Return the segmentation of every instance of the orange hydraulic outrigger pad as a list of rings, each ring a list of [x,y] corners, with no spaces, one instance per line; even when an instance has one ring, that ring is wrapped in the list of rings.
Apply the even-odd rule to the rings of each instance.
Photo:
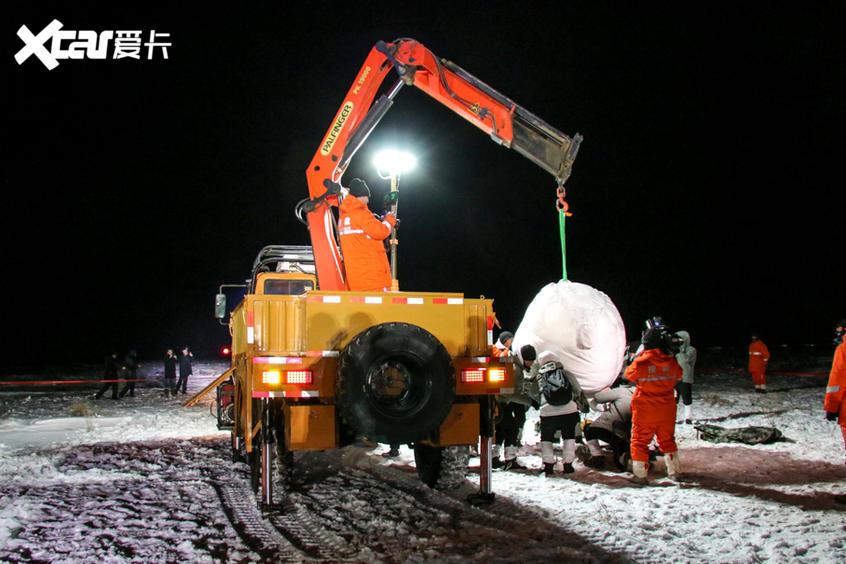
[[[519,152],[553,175],[561,187],[569,176],[582,139],[579,134],[569,137],[526,110],[450,61],[438,58],[424,46],[412,39],[399,39],[392,43],[378,42],[367,57],[306,171],[310,200],[305,205],[317,273],[318,285],[321,290],[335,291],[346,290],[343,263],[335,237],[331,206],[337,206],[342,176],[352,157],[391,106],[396,95],[404,84],[415,86],[466,119],[491,136],[495,142]],[[374,104],[377,92],[391,69],[396,69],[399,78],[392,88]]]

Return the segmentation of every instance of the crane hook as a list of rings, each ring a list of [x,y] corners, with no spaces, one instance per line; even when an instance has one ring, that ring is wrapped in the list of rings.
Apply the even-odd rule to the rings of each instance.
[[[568,217],[572,216],[572,213],[569,213],[569,204],[565,201],[566,191],[564,186],[560,185],[557,189],[557,193],[556,208],[559,212],[564,213]]]

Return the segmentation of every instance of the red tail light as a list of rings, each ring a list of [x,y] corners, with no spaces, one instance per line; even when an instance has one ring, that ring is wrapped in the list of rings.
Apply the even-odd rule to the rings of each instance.
[[[290,370],[285,372],[285,384],[292,385],[311,385],[313,382],[313,373],[309,370]]]
[[[485,381],[485,376],[486,368],[469,368],[467,369],[463,369],[461,373],[461,381],[464,383],[480,383]]]

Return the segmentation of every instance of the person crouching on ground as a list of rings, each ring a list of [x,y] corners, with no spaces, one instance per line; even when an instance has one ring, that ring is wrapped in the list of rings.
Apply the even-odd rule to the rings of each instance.
[[[625,371],[625,378],[637,386],[631,402],[632,412],[631,456],[634,476],[632,482],[640,484],[648,484],[649,452],[649,444],[655,436],[667,466],[668,476],[672,479],[679,479],[681,474],[677,447],[674,436],[675,428],[676,403],[674,390],[675,384],[682,376],[682,370],[675,358],[662,349],[665,340],[660,329],[648,329],[644,334],[642,340],[644,351]]]
[[[632,413],[631,405],[634,388],[628,385],[612,385],[611,388],[602,390],[594,394],[591,403],[595,411],[601,411],[600,415],[583,429],[590,455],[584,462],[586,466],[594,468],[602,468],[606,465],[600,441],[610,444],[615,454],[628,452]],[[617,384],[622,379],[618,378]]]

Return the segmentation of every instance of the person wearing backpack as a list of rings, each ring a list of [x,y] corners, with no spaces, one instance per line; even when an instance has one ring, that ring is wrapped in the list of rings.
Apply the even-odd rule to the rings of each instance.
[[[574,397],[584,397],[578,382],[567,374],[562,364],[554,354],[549,351],[544,351],[537,356],[540,365],[537,376],[542,396],[542,404],[539,411],[541,432],[541,450],[545,476],[553,476],[556,459],[554,451],[555,432],[560,431],[563,442],[563,470],[565,474],[574,472],[573,463],[576,457],[576,429],[580,421],[579,409]]]

